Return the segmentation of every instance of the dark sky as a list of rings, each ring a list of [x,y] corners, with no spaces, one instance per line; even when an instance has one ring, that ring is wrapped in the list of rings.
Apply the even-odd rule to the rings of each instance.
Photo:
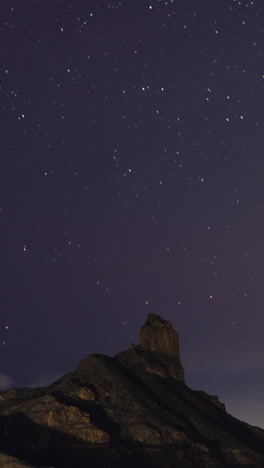
[[[113,355],[138,341],[139,329],[149,312],[157,313],[171,321],[180,335],[182,359],[188,384],[219,395],[231,413],[250,422],[264,426],[264,339],[264,295],[264,3],[260,0],[120,0],[25,0],[1,1],[0,12],[0,209],[1,260],[0,265],[1,387],[45,384],[75,367],[79,360],[89,353],[98,352]]]

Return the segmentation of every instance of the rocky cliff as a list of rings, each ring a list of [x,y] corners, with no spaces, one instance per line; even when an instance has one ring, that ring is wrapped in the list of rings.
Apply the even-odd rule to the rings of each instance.
[[[226,413],[224,405],[214,396],[189,389],[184,382],[184,374],[180,359],[178,334],[174,331],[171,324],[159,316],[150,313],[140,332],[140,345],[136,345],[112,358],[102,355],[91,355],[81,361],[75,371],[66,375],[53,384],[44,388],[11,390],[0,394],[0,468],[40,467],[68,468],[107,467],[137,468],[210,467],[235,467],[239,466],[264,467],[264,431],[241,422]]]

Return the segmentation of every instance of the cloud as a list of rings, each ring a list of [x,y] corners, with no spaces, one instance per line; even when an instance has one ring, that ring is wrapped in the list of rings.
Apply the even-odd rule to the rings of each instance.
[[[5,374],[0,374],[0,391],[4,391],[7,390],[12,387],[14,383],[13,379],[9,376]]]

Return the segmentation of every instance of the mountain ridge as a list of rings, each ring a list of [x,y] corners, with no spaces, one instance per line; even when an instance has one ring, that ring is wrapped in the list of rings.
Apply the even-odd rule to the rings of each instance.
[[[217,396],[209,395],[205,392],[192,390],[185,384],[179,349],[179,338],[171,323],[156,314],[149,314],[140,332],[140,343],[112,357],[99,354],[92,354],[81,360],[75,370],[67,374],[49,386],[35,389],[15,389],[0,393],[0,467],[10,466],[1,461],[1,457],[15,457],[14,468],[29,466],[62,468],[111,467],[129,468],[136,467],[170,468],[177,467],[224,467],[241,466],[264,467],[264,430],[240,421],[228,414]]]

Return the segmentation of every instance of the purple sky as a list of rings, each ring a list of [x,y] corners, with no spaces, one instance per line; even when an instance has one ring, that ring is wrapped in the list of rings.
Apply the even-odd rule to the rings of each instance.
[[[0,387],[44,384],[73,369],[85,354],[96,352],[112,355],[138,341],[139,329],[149,312],[157,313],[171,321],[180,335],[181,354],[188,385],[220,395],[230,412],[242,419],[264,426],[264,342],[263,338],[264,217],[264,114],[263,110],[264,80],[264,10],[261,1],[211,0],[123,0],[119,1],[47,0],[0,2],[0,115],[1,119],[0,160],[0,221],[1,251],[0,274],[1,287],[0,330],[1,346]]]

